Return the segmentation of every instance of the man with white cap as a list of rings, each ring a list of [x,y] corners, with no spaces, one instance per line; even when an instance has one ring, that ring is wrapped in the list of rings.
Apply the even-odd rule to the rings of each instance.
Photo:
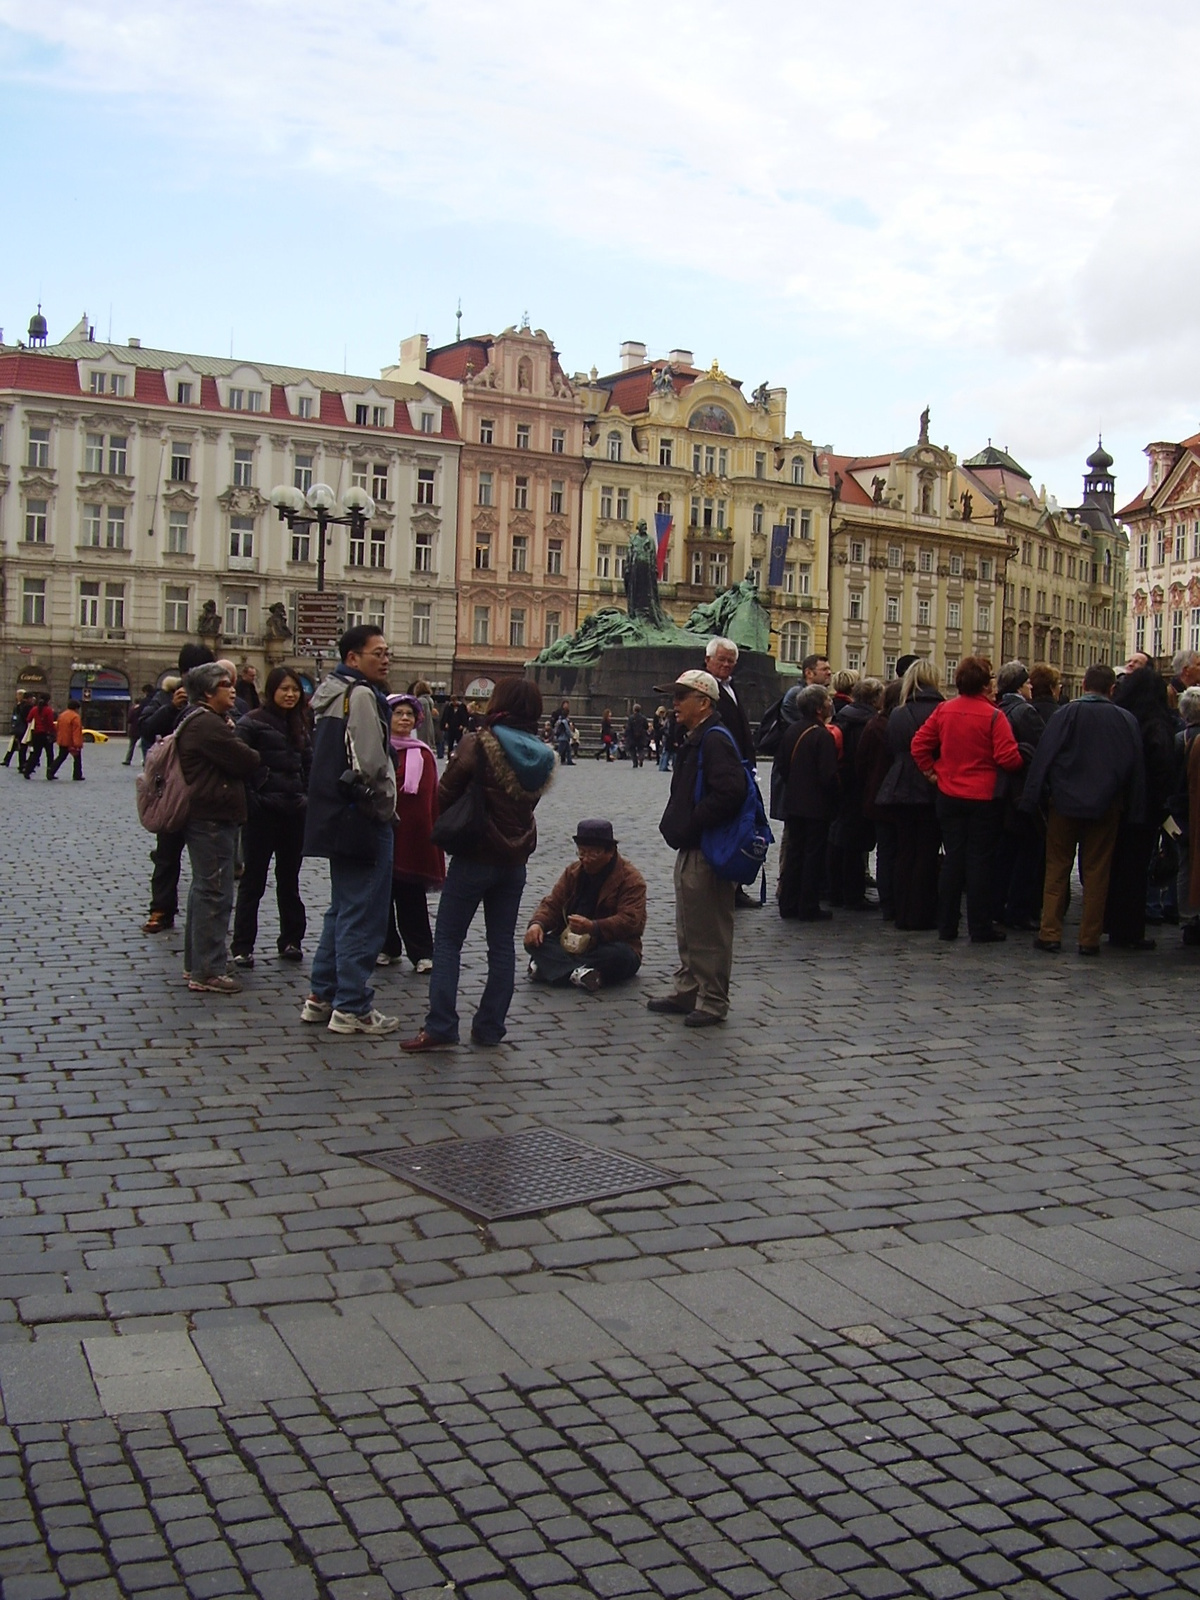
[[[684,1015],[685,1027],[700,1028],[720,1024],[727,1014],[733,948],[735,883],[717,876],[700,848],[704,831],[731,821],[738,814],[746,795],[746,777],[737,745],[716,715],[720,689],[711,673],[691,669],[680,674],[672,689],[675,718],[686,734],[677,755],[669,799],[660,822],[660,834],[677,853],[674,871],[677,940],[680,960],[671,993],[648,1001],[650,1011]]]

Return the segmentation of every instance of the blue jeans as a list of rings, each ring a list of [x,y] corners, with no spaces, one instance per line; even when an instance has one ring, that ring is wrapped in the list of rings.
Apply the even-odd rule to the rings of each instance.
[[[486,1044],[498,1043],[506,1034],[505,1020],[514,989],[516,961],[514,934],[527,872],[524,865],[494,865],[457,856],[451,860],[440,898],[436,924],[426,1031],[437,1038],[457,1041],[459,1034],[457,995],[462,947],[477,909],[483,903],[487,946],[488,979],[472,1023],[472,1036]]]
[[[193,876],[188,896],[184,943],[184,968],[193,978],[204,979],[225,975],[228,966],[227,936],[234,895],[234,868],[238,823],[196,820],[188,822],[184,833]]]
[[[375,862],[339,857],[330,857],[331,902],[325,915],[320,940],[312,962],[311,985],[313,996],[332,1004],[337,1010],[364,1017],[373,1010],[374,992],[369,980],[384,944],[391,901],[394,842],[392,826],[379,825]]]

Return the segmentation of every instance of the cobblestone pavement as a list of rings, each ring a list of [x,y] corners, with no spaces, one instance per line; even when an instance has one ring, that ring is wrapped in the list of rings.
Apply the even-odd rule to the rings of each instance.
[[[1200,1594],[1200,1109],[1189,956],[1171,929],[1159,954],[1047,959],[1021,940],[979,950],[885,929],[867,914],[799,932],[767,910],[739,913],[733,1013],[726,1028],[695,1036],[643,1009],[672,966],[670,858],[655,834],[667,778],[588,762],[562,772],[546,802],[525,907],[556,875],[579,816],[607,814],[651,884],[651,923],[640,981],[602,997],[519,986],[505,1046],[403,1060],[393,1039],[347,1041],[298,1023],[304,975],[273,961],[274,911],[265,910],[257,966],[236,1000],[190,995],[180,979],[180,935],[142,937],[150,844],[132,815],[132,777],[116,744],[88,750],[85,786],[0,774],[4,864],[0,1159],[0,1590],[5,1598],[464,1595],[471,1600],[597,1596],[1171,1596]],[[359,1159],[370,1151],[537,1125],[652,1161],[678,1179],[663,1189],[485,1227]],[[398,967],[380,975],[379,1001],[416,1026],[424,984]],[[472,935],[462,989],[480,991],[481,941]],[[305,877],[314,923],[325,903],[320,869]]]

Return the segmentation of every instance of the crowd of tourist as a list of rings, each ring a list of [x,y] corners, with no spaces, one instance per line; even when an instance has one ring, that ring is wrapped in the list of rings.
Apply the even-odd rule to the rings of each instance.
[[[1148,925],[1179,924],[1185,946],[1200,940],[1200,779],[1200,652],[1182,652],[1165,678],[1145,655],[1087,669],[1080,698],[1066,702],[1055,667],[969,657],[958,663],[950,696],[931,661],[909,656],[888,685],[807,656],[798,683],[753,726],[736,684],[737,645],[712,639],[703,669],[683,672],[650,717],[634,703],[619,732],[610,710],[602,717],[599,754],[612,760],[617,743],[637,768],[650,755],[672,774],[659,831],[672,851],[678,963],[670,989],[647,1004],[696,1028],[719,1024],[728,1012],[737,907],[757,904],[714,857],[708,841],[746,810],[759,757],[770,756],[769,815],[782,824],[775,892],[779,917],[803,922],[872,914],[901,931],[935,931],[943,942],[966,936],[987,945],[1024,929],[1037,952],[1059,954],[1077,855],[1082,892],[1077,951],[1155,949]],[[517,928],[529,857],[537,847],[536,808],[559,763],[572,765],[577,741],[568,701],[546,722],[537,685],[520,677],[502,678],[482,712],[452,698],[438,711],[424,682],[389,694],[389,653],[382,633],[368,624],[343,635],[338,665],[311,695],[293,668],[274,667],[260,694],[254,672],[189,643],[180,653],[179,670],[142,694],[129,750],[171,737],[188,798],[187,825],[155,836],[148,935],[175,925],[183,854],[192,867],[184,928],[184,977],[193,992],[234,995],[255,963],[259,911],[274,866],[278,958],[300,963],[308,920],[299,882],[304,856],[328,859],[329,895],[300,1017],[340,1034],[387,1034],[401,1024],[375,1007],[374,972],[404,959],[430,982],[424,1022],[400,1047],[413,1053],[457,1044],[461,950],[482,908],[488,971],[469,1029],[484,1047],[503,1040],[515,985]],[[647,915],[645,878],[619,850],[611,821],[589,817],[575,831],[576,858],[533,912],[522,937],[532,980],[597,992],[637,973]],[[54,777],[69,755],[81,780],[81,717],[37,692],[17,699],[4,764]],[[429,892],[439,893],[436,922],[430,925]]]

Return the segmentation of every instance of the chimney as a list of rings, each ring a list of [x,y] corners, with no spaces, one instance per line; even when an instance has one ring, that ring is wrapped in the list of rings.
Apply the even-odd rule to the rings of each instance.
[[[693,366],[693,351],[685,349],[672,349],[669,355],[670,364],[674,367]]]
[[[425,370],[427,366],[428,336],[424,334],[418,334],[405,338],[400,344],[400,364],[414,363],[419,370]]]
[[[627,371],[645,364],[646,358],[646,346],[643,342],[635,341],[624,341],[620,347],[620,370]]]
[[[141,347],[141,341],[139,337],[128,337],[128,347],[136,349]]]

